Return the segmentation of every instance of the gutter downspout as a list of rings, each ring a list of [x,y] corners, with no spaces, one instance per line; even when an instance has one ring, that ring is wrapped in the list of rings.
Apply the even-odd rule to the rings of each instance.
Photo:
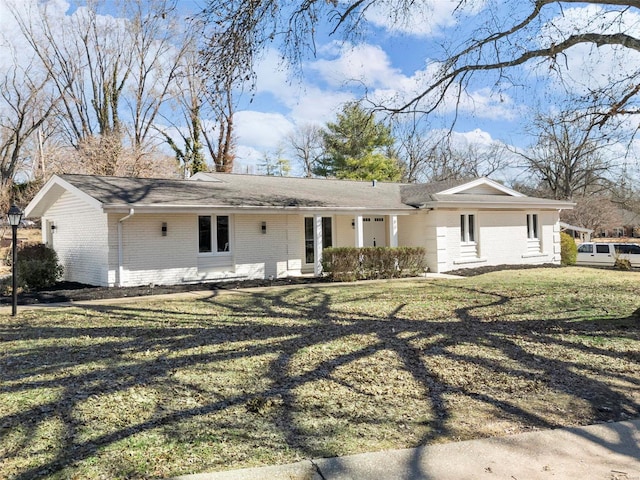
[[[134,210],[135,209],[131,208],[128,215],[119,219],[117,227],[118,239],[118,279],[117,286],[122,288],[123,284],[123,275],[124,271],[123,262],[123,228],[122,226],[123,222],[130,218],[134,215]]]

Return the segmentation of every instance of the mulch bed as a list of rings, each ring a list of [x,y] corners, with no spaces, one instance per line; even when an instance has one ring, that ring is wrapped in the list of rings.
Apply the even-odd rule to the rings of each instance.
[[[132,297],[167,294],[194,291],[204,291],[231,290],[241,288],[294,285],[300,285],[312,283],[327,282],[327,279],[315,277],[291,277],[282,279],[266,280],[253,280],[173,285],[164,285],[129,287],[99,287],[73,282],[59,282],[48,290],[29,292],[23,292],[18,295],[18,305],[28,305],[104,299]],[[2,295],[0,299],[0,304],[11,304],[12,300],[11,296]]]
[[[496,271],[511,270],[519,270],[541,268],[564,268],[564,266],[558,264],[554,264],[546,263],[548,264],[528,265],[509,265],[485,266],[473,268],[464,268],[446,272],[448,274],[466,277],[470,277],[492,272]]]
[[[196,291],[232,290],[242,288],[295,285],[301,285],[313,283],[330,282],[327,277],[290,277],[281,279],[265,280],[251,280],[173,285],[164,285],[129,287],[99,287],[73,282],[59,282],[53,287],[47,290],[31,292],[21,292],[18,297],[18,305],[27,305],[118,298],[144,296]],[[543,264],[539,265],[500,265],[458,269],[445,273],[465,277],[470,277],[503,270],[519,270],[537,268],[563,268],[563,266],[555,264]],[[11,304],[12,300],[11,296],[1,295],[0,304]]]

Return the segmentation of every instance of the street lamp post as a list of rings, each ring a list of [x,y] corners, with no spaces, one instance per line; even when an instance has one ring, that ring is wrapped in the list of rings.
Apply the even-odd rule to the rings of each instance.
[[[12,306],[12,316],[16,316],[17,312],[17,229],[22,219],[23,213],[16,205],[12,205],[7,214],[9,223],[12,228]]]

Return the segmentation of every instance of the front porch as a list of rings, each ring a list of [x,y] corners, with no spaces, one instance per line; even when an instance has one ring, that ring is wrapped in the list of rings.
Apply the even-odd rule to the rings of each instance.
[[[329,247],[398,247],[398,215],[392,214],[368,214],[364,213],[359,215],[322,215],[306,216],[304,220],[305,244],[305,265],[303,272],[312,272],[317,276],[321,274],[322,249]]]

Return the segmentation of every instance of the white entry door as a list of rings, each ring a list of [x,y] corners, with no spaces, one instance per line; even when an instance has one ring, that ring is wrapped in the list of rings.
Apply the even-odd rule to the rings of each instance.
[[[382,216],[377,217],[363,217],[363,236],[364,246],[368,247],[377,246],[379,247],[386,246],[386,219]]]

